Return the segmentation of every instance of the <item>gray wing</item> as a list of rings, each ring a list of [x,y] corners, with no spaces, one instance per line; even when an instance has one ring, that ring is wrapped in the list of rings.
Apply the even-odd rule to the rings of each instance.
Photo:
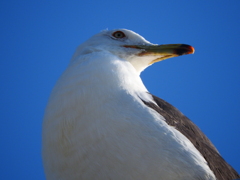
[[[167,123],[171,126],[173,126],[184,135],[189,139],[196,148],[203,156],[206,160],[207,161],[210,168],[213,172],[218,180],[231,180],[235,179],[240,178],[240,175],[223,159],[215,147],[202,131],[189,119],[173,106],[162,99],[152,95],[153,98],[157,105],[154,105],[156,104],[150,102],[146,102],[142,100],[144,104],[153,109],[163,116],[166,120]]]

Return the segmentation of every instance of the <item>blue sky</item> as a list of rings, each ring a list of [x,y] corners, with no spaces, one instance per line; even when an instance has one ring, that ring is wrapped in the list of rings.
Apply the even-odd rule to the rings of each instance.
[[[41,158],[41,125],[45,107],[54,84],[66,67],[77,46],[93,35],[104,29],[127,28],[139,33],[151,42],[156,44],[183,43],[192,45],[196,50],[195,54],[169,59],[155,64],[144,71],[141,75],[144,83],[150,92],[164,99],[174,105],[200,127],[205,134],[210,138],[226,161],[230,163],[239,173],[240,167],[239,161],[240,157],[240,110],[240,71],[239,53],[240,29],[240,0],[224,1],[135,1],[111,1],[107,0],[103,1],[54,1],[20,1],[2,0],[0,4],[1,42],[0,80],[1,102],[1,122],[0,131],[1,157],[0,173],[2,178],[6,180],[14,179],[37,180],[45,180]]]

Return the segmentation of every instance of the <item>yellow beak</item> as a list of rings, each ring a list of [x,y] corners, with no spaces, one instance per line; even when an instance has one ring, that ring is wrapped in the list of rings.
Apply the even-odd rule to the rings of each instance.
[[[152,61],[150,64],[164,60],[170,58],[188,54],[193,54],[195,50],[194,49],[192,46],[184,44],[168,44],[164,45],[124,45],[124,47],[129,48],[141,49],[144,50],[137,55],[139,56],[143,56],[147,55],[160,56],[160,57]]]

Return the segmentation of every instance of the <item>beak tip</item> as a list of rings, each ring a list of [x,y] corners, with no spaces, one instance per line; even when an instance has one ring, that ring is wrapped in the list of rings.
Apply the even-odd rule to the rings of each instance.
[[[190,50],[189,54],[194,54],[195,52],[195,51],[194,47],[190,46],[191,52]]]
[[[180,47],[175,49],[175,53],[180,56],[181,55],[190,54],[194,54],[195,50],[194,47],[191,46],[186,44],[182,44]]]

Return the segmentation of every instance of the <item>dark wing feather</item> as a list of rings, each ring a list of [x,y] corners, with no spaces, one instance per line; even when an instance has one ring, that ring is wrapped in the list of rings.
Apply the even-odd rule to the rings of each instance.
[[[210,168],[213,172],[218,180],[231,180],[235,179],[240,178],[240,175],[223,159],[215,147],[202,131],[189,119],[185,116],[177,109],[170,104],[163,100],[153,95],[152,96],[157,105],[154,104],[150,102],[146,102],[142,100],[144,104],[153,109],[163,116],[166,120],[166,121],[169,125],[173,126],[189,139],[207,161]]]

